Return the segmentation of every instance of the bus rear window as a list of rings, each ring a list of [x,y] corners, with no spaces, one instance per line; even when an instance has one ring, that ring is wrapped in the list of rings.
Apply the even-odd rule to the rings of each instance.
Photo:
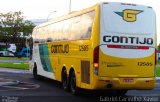
[[[102,12],[101,14],[104,25],[105,31],[114,33],[119,34],[130,34],[141,35],[141,34],[145,35],[152,34],[154,31],[156,25],[155,22],[155,16],[154,12],[152,8],[148,8],[147,6],[137,6],[139,5],[133,6],[127,5],[123,5],[119,3],[115,3],[111,4],[103,4],[101,12]]]

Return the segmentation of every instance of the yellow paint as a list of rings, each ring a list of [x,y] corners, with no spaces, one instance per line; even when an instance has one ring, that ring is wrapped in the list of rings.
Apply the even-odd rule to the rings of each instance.
[[[127,10],[123,10],[124,15],[123,18],[125,21],[132,22],[136,21],[136,20],[137,16],[136,18],[137,14],[138,14],[142,12],[142,11],[137,10],[133,10],[125,9]]]

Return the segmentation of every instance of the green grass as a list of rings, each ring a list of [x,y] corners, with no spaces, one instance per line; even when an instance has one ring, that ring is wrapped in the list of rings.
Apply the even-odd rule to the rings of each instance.
[[[0,63],[0,67],[3,68],[9,68],[18,69],[29,70],[29,64],[27,63]]]
[[[156,76],[159,77],[160,77],[160,68],[156,68]]]
[[[1,62],[2,61],[6,61],[5,60],[9,62],[4,62],[0,63],[0,67],[3,68],[9,68],[18,69],[29,70],[29,64],[27,63],[22,63],[24,62],[28,62],[29,58],[25,58],[24,56],[24,58],[12,57],[0,57]],[[16,63],[12,62],[12,60],[16,62],[17,61],[23,61],[20,63]]]
[[[160,61],[157,61],[156,70],[156,76],[160,77]]]

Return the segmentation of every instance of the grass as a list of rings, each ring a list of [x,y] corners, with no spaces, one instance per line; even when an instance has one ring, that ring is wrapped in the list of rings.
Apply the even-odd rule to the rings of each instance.
[[[18,69],[29,70],[29,64],[27,63],[0,63],[0,67],[3,68],[9,68]]]
[[[23,58],[18,58],[18,57],[0,57],[0,59],[1,61],[5,61],[5,60],[9,62],[3,62],[3,63],[0,63],[0,66],[1,68],[13,68],[13,69],[23,69],[23,70],[29,70],[29,64],[28,63],[24,63],[24,62],[27,62],[29,59],[24,57]],[[21,63],[15,63],[11,61],[15,61],[16,62],[16,61],[22,61]],[[23,62],[23,61],[25,61]]]
[[[156,76],[159,77],[160,77],[160,68],[156,68]]]
[[[160,77],[160,61],[157,61],[156,70],[156,76]]]
[[[160,61],[155,62],[158,64],[156,65],[160,65]]]
[[[28,62],[29,59],[28,58],[24,58],[12,57],[0,57],[0,61],[5,61],[5,60],[9,62],[1,62],[0,65],[1,68],[9,68],[18,69],[29,70],[29,64],[28,63],[24,63],[24,62]],[[17,61],[23,61],[20,63],[13,63]]]

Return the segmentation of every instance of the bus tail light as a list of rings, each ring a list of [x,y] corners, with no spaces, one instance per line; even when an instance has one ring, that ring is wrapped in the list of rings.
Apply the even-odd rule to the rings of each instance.
[[[97,76],[98,75],[99,63],[99,46],[97,46],[96,48],[95,46],[94,53],[93,58],[94,56],[93,61],[94,72]]]

